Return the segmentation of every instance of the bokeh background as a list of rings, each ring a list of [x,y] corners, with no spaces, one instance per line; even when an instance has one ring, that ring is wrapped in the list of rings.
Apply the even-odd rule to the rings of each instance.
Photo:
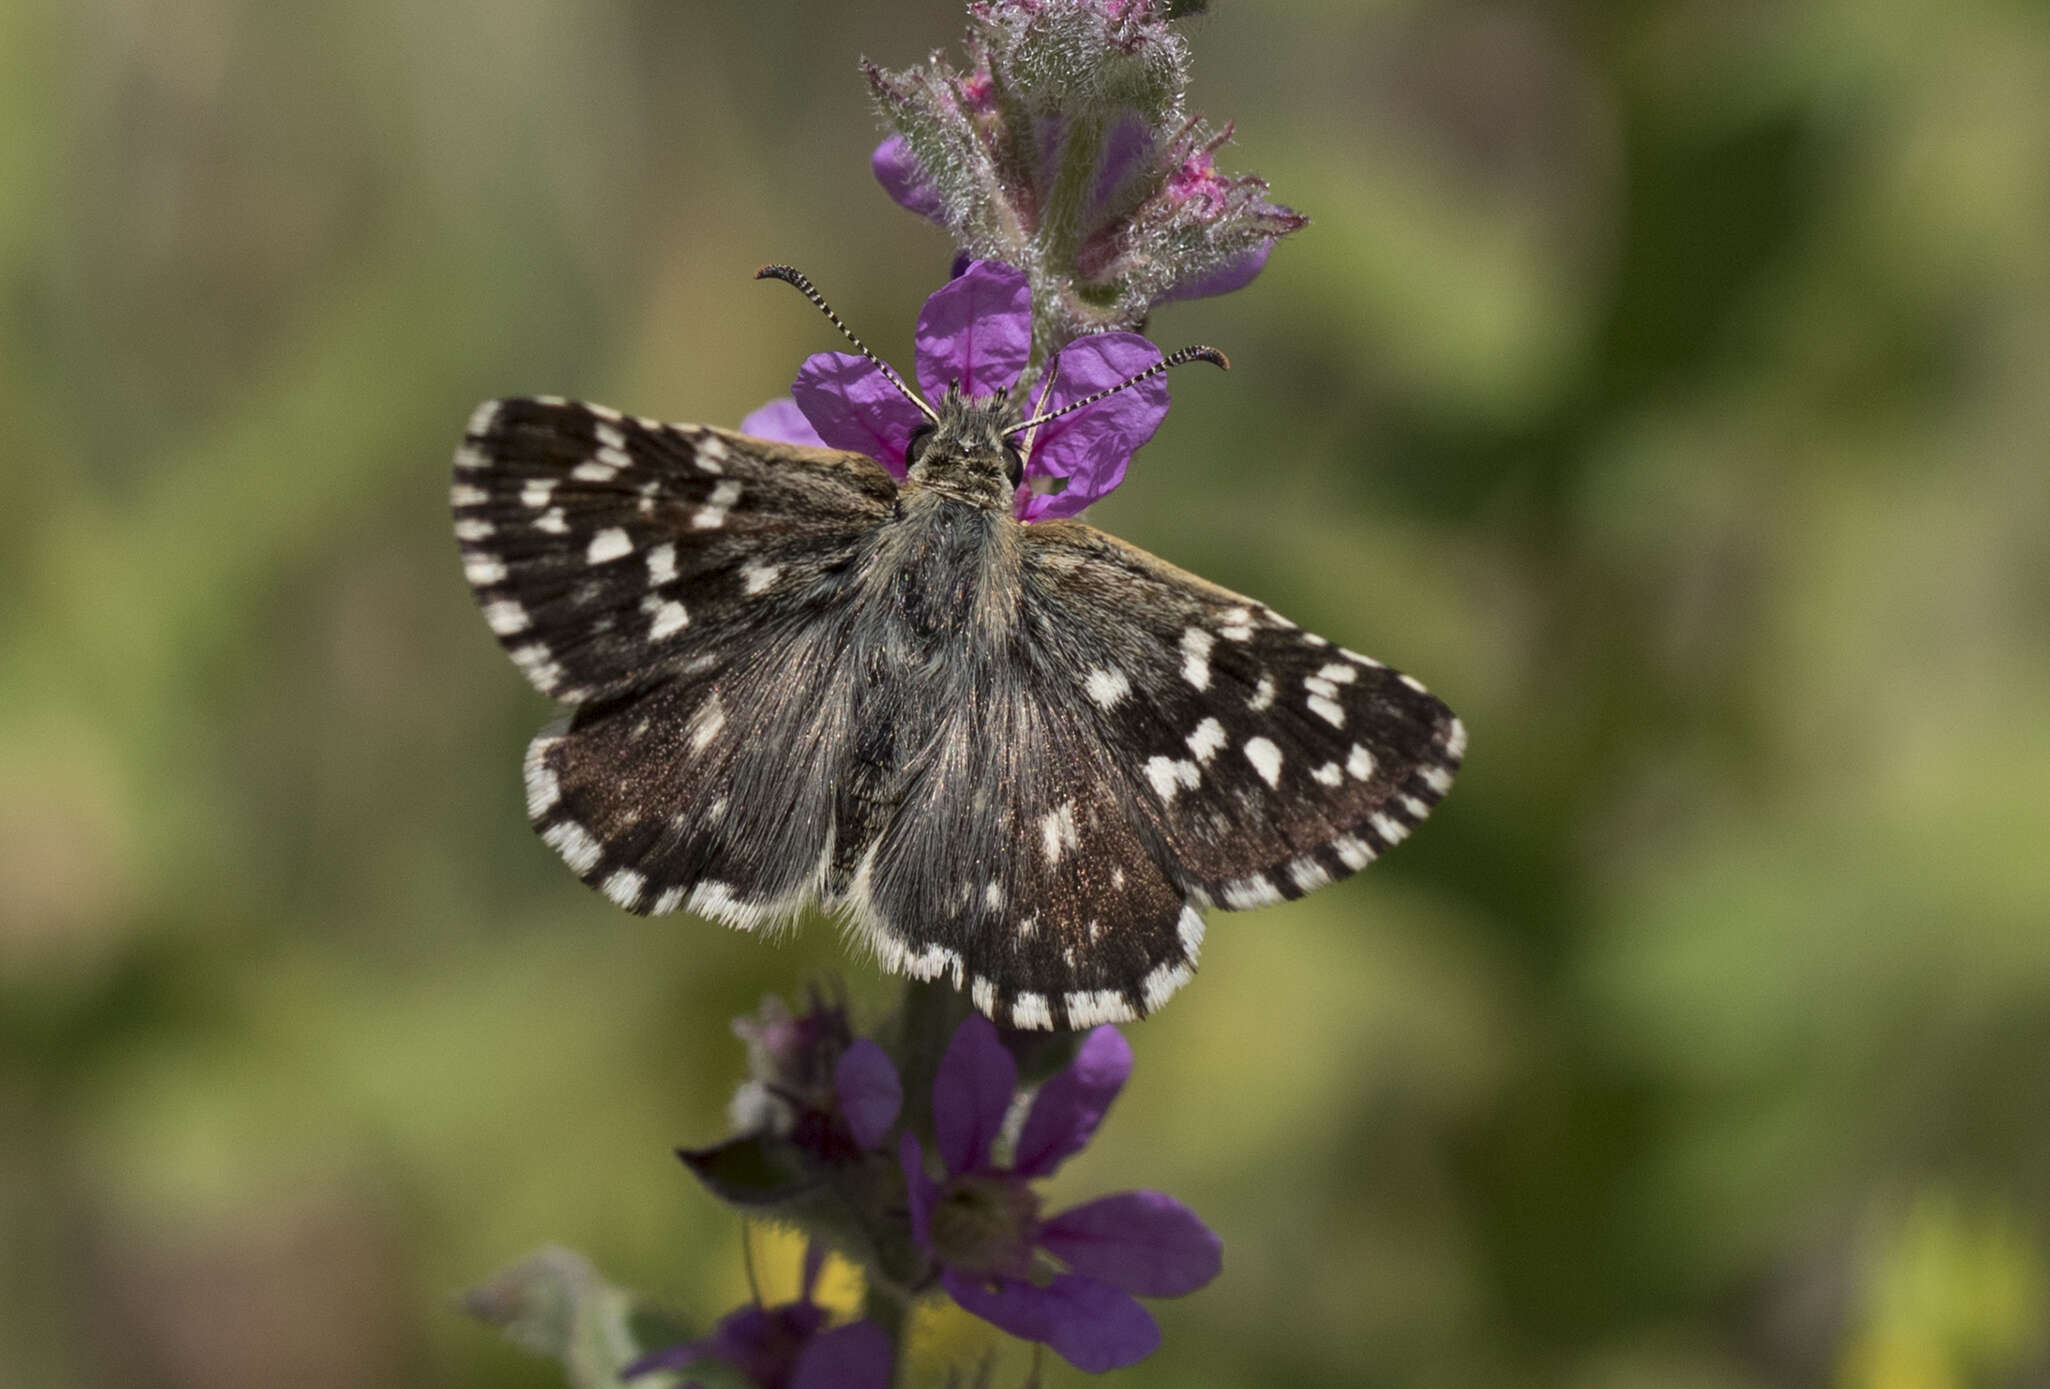
[[[1175,411],[1098,523],[1429,680],[1473,730],[1468,772],[1424,832],[1372,873],[1295,905],[1213,921],[1201,979],[1134,1037],[1136,1080],[1056,1200],[1144,1183],[1176,1192],[1223,1234],[1226,1275],[1161,1313],[1166,1345],[1127,1384],[1937,1389],[2050,1383],[2050,12],[2015,0],[1664,0],[1643,5],[1222,1],[1194,26],[1198,108],[1241,124],[1228,160],[1316,219],[1245,293],[1163,310],[1155,337],[1225,346],[1237,370],[1178,375]],[[744,1296],[736,1221],[691,1185],[669,1148],[715,1138],[743,1059],[728,1019],[831,974],[872,1017],[894,994],[817,926],[778,948],[691,919],[632,920],[576,884],[523,823],[519,751],[547,711],[497,650],[461,581],[446,515],[447,455],[484,395],[554,390],[677,419],[734,422],[834,339],[793,293],[748,278],[765,259],[802,264],[873,344],[898,360],[950,248],[872,185],[861,54],[902,66],[960,31],[952,0],[463,0],[282,7],[253,0],[0,4],[0,1383],[57,1386],[547,1386],[559,1377],[456,1312],[457,1291],[549,1240],[705,1320]],[[986,1343],[944,1321],[927,1329],[925,1370]]]

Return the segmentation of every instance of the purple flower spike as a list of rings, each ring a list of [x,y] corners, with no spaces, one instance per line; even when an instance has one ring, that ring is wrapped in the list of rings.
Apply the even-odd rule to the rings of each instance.
[[[837,1066],[835,1088],[842,1113],[857,1143],[867,1151],[879,1148],[902,1108],[902,1091],[897,1072],[880,1045],[864,1037],[853,1042],[842,1055]]]
[[[928,398],[936,401],[956,381],[964,397],[981,397],[1014,385],[1028,363],[1031,345],[1031,298],[1025,275],[1007,265],[979,260],[928,298],[918,318],[915,340],[918,378]]]
[[[905,455],[913,432],[925,421],[921,412],[867,359],[848,353],[818,353],[806,360],[792,386],[793,399],[827,446],[868,454],[900,478],[906,474]]]
[[[1129,1192],[1106,1197],[1042,1222],[1030,1179],[1050,1172],[1089,1141],[1130,1072],[1131,1050],[1114,1027],[1098,1027],[1085,1039],[1069,1067],[1042,1086],[1019,1138],[1015,1166],[995,1166],[991,1143],[1016,1087],[1016,1069],[988,1019],[973,1014],[956,1032],[933,1084],[933,1114],[946,1179],[934,1180],[917,1137],[907,1132],[898,1144],[914,1238],[939,1267],[940,1281],[959,1305],[1015,1336],[1048,1345],[1074,1366],[1093,1373],[1129,1365],[1150,1354],[1160,1341],[1158,1326],[1133,1295],[1174,1296],[1192,1291],[1214,1278],[1221,1265],[1221,1242],[1187,1207],[1158,1192]]]

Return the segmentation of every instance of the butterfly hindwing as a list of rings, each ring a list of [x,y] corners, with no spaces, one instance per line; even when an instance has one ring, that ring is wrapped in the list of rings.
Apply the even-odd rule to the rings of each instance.
[[[1465,730],[1449,710],[1414,679],[1306,632],[1262,605],[1209,583],[1077,521],[1030,526],[1024,601],[1049,612],[1048,631],[1070,646],[1067,663],[1106,760],[1114,765],[1138,813],[1155,827],[1173,879],[1201,903],[1239,910],[1292,898],[1355,872],[1407,834],[1447,792],[1464,752]]]
[[[764,610],[803,588],[847,541],[888,511],[896,486],[879,466],[860,456],[774,443],[709,428],[663,424],[580,403],[539,397],[488,402],[476,411],[456,457],[451,495],[465,570],[487,622],[528,679],[541,691],[572,704],[660,669],[665,662],[725,646],[756,623]]]
[[[924,977],[949,976],[987,1014],[1012,1026],[1076,1028],[1141,1016],[1162,1004],[1193,972],[1203,924],[1148,843],[1148,830],[1110,778],[1093,730],[1043,666],[1041,647],[1027,637],[1009,670],[977,682],[960,700],[944,707],[900,772],[901,801],[866,857],[846,901],[849,913],[889,966]]]

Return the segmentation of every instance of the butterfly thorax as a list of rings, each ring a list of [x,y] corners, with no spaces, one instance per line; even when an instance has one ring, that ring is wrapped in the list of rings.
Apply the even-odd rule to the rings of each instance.
[[[1009,515],[1023,470],[1022,456],[1006,437],[1006,431],[1016,428],[1021,417],[1004,389],[988,396],[964,398],[956,387],[950,387],[935,408],[937,419],[915,433],[907,450],[908,484],[960,499],[980,508]]]

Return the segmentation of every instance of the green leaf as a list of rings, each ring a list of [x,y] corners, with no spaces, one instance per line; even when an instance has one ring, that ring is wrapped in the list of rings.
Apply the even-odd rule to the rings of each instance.
[[[737,1138],[706,1149],[678,1149],[678,1156],[711,1193],[728,1204],[746,1209],[785,1205],[816,1188],[821,1178],[807,1168],[800,1150],[788,1141],[766,1135]]]

